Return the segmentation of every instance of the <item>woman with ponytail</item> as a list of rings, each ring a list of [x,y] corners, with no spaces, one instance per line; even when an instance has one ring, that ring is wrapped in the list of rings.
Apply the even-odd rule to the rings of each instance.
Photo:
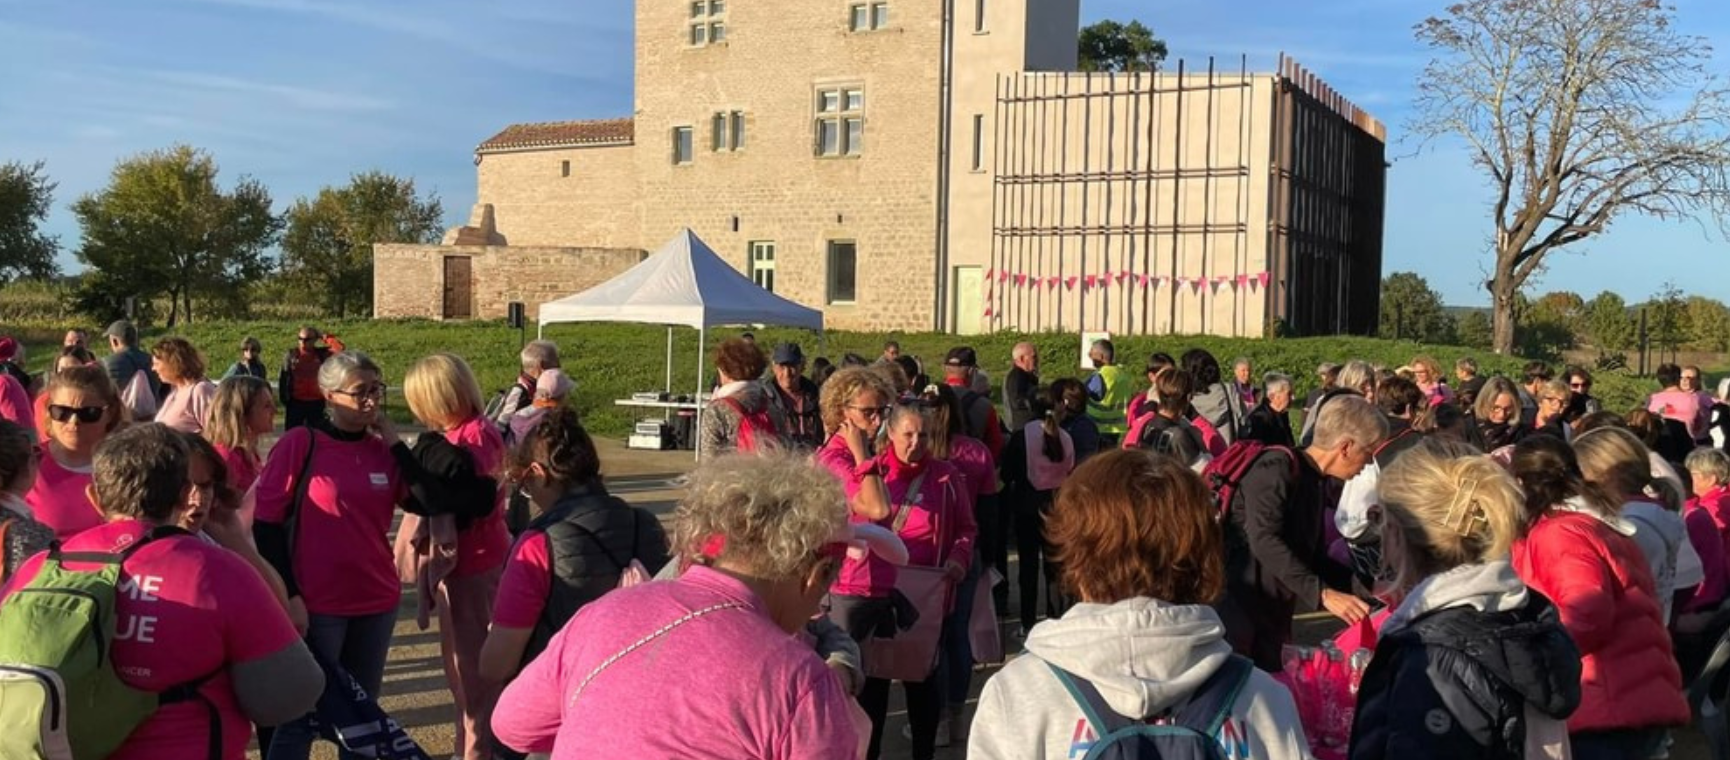
[[[1665,728],[1687,723],[1691,712],[1682,694],[1680,674],[1664,624],[1651,571],[1627,521],[1618,516],[1618,500],[1587,481],[1572,448],[1550,435],[1524,438],[1512,450],[1511,467],[1525,495],[1526,535],[1513,544],[1513,566],[1528,586],[1552,600],[1580,654],[1580,706],[1567,721],[1574,759],[1610,758],[1647,760],[1663,739]]]
[[[1043,530],[1057,488],[1062,485],[1076,465],[1078,446],[1065,427],[1065,422],[1078,416],[1066,403],[1067,389],[1081,384],[1073,380],[1060,380],[1051,384],[1042,398],[1034,400],[1035,419],[1010,439],[1002,460],[1002,477],[1012,505],[1019,561],[1018,582],[1018,607],[1024,636],[1037,621],[1042,556],[1049,557]],[[1058,569],[1048,559],[1044,562],[1048,617],[1058,617],[1066,606],[1057,587]]]
[[[1704,579],[1699,554],[1691,546],[1680,510],[1684,496],[1668,484],[1652,476],[1646,447],[1629,431],[1614,427],[1596,429],[1577,438],[1573,445],[1586,481],[1600,487],[1620,504],[1619,514],[1634,528],[1633,539],[1640,547],[1653,577],[1663,619],[1668,624],[1678,591],[1686,595]]]
[[[1387,590],[1394,608],[1361,683],[1349,755],[1354,760],[1449,758],[1543,757],[1544,745],[1567,742],[1564,722],[1580,703],[1579,656],[1550,600],[1527,589],[1510,562],[1510,549],[1523,529],[1524,503],[1517,482],[1494,461],[1462,443],[1428,439],[1411,448],[1380,474],[1382,561],[1393,582]]]

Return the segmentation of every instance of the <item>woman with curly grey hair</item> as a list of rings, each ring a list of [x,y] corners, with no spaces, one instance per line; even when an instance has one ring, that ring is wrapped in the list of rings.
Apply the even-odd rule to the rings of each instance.
[[[550,752],[554,760],[592,756],[673,757],[837,758],[858,756],[860,736],[849,716],[849,698],[838,677],[794,634],[816,613],[848,547],[847,507],[839,482],[801,457],[771,452],[752,456],[728,456],[705,462],[690,476],[686,495],[675,512],[674,552],[698,560],[676,581],[645,584],[617,590],[583,608],[504,692],[492,721],[497,737],[508,746],[525,752]],[[646,706],[661,719],[643,720]],[[682,682],[697,688],[666,688]]]

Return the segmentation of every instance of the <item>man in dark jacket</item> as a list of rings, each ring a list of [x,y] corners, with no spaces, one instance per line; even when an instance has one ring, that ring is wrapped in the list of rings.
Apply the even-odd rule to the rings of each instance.
[[[299,329],[296,346],[288,350],[278,379],[278,395],[285,407],[285,430],[323,419],[325,408],[324,396],[318,381],[318,372],[324,362],[330,355],[344,351],[344,345],[335,335],[323,334],[311,326],[304,326]],[[321,340],[327,345],[318,345]]]
[[[1363,468],[1388,430],[1385,420],[1370,402],[1358,396],[1342,396],[1323,406],[1318,415],[1314,443],[1289,455],[1271,450],[1263,453],[1241,478],[1231,503],[1226,528],[1226,594],[1217,607],[1233,650],[1255,661],[1258,668],[1272,673],[1282,670],[1281,648],[1292,641],[1294,612],[1324,609],[1351,624],[1368,615],[1368,606],[1352,593],[1351,571],[1328,558],[1324,522],[1328,501],[1327,479],[1350,479]]]
[[[124,393],[134,376],[140,372],[145,373],[156,401],[164,396],[160,379],[154,370],[151,356],[137,348],[139,336],[136,327],[128,320],[117,320],[109,325],[104,334],[108,338],[111,354],[104,362],[107,370],[117,389]],[[135,413],[135,417],[145,417]]]
[[[819,415],[818,390],[816,384],[804,376],[805,360],[800,347],[793,343],[782,343],[775,348],[772,357],[771,376],[760,381],[767,396],[769,416],[784,443],[800,450],[812,451],[822,445],[824,429]]]
[[[1004,401],[1011,433],[1018,432],[1034,419],[1033,405],[1038,393],[1039,383],[1037,346],[1028,342],[1016,343],[1012,351],[1012,367],[1007,374],[1003,384]]]
[[[1265,377],[1263,399],[1248,413],[1243,438],[1277,446],[1294,447],[1295,441],[1289,416],[1293,393],[1291,377],[1279,373],[1270,373]]]

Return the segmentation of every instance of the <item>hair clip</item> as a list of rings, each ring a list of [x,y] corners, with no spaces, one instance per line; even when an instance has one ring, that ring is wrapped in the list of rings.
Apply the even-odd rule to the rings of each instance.
[[[1475,499],[1480,480],[1476,478],[1469,478],[1460,487],[1450,505],[1444,521],[1446,526],[1461,536],[1470,536],[1474,527],[1478,524],[1488,525],[1488,520],[1481,505]]]

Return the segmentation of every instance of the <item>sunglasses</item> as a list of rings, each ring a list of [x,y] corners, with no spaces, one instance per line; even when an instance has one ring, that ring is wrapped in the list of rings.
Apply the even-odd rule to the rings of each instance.
[[[872,407],[866,407],[849,405],[847,408],[855,411],[868,419],[872,419],[881,418],[885,416],[892,410],[892,406]]]
[[[47,411],[50,418],[55,422],[64,423],[75,417],[82,423],[89,424],[99,421],[104,415],[107,407],[97,406],[74,407],[61,405],[49,405]]]
[[[298,342],[305,343],[313,342],[317,339],[309,336],[300,336],[297,338]]]

